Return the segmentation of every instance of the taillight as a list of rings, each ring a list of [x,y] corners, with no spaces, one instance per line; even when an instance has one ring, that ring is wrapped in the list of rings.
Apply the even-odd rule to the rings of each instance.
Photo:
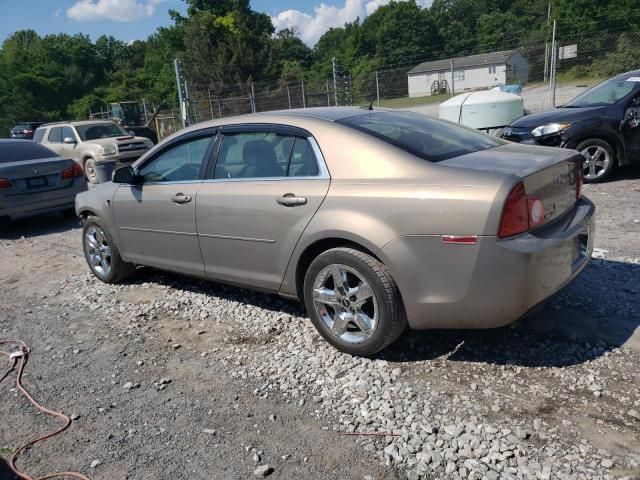
[[[7,188],[11,188],[12,186],[11,182],[8,179],[0,178],[0,189]]]
[[[544,223],[544,206],[542,200],[538,197],[534,195],[527,195],[523,183],[519,182],[511,191],[505,203],[498,235],[501,239],[523,233]]]
[[[577,163],[577,169],[578,169],[576,181],[576,199],[580,199],[582,194],[582,190],[584,182],[584,157],[580,156]]]
[[[82,177],[84,174],[82,167],[78,164],[74,162],[74,165],[62,171],[62,178],[64,179],[76,177]]]

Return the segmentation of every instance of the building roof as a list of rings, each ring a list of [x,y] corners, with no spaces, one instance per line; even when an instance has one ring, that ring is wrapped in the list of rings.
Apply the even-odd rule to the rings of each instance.
[[[505,51],[493,52],[491,53],[459,57],[453,59],[455,69],[486,65],[492,65],[506,63],[508,59],[518,51],[514,50],[507,50]],[[430,72],[447,71],[451,70],[451,58],[424,62],[411,69],[408,73],[409,75],[419,73],[426,73]]]

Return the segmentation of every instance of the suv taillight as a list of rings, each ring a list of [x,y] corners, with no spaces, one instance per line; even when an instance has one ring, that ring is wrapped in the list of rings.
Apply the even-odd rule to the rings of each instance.
[[[527,195],[523,183],[519,182],[511,191],[504,205],[500,227],[498,233],[498,238],[504,238],[509,237],[523,233],[544,223],[544,206],[542,200],[538,197],[534,195]]]
[[[62,171],[62,178],[65,179],[76,177],[82,177],[84,174],[82,167],[78,164],[74,162],[74,165]]]

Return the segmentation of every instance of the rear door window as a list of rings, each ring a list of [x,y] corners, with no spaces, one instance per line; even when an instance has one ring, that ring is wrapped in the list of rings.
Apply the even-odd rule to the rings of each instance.
[[[286,177],[288,164],[294,137],[273,132],[244,132],[242,133],[229,133],[224,135],[218,154],[215,171],[214,178],[218,179],[251,178],[263,178]]]
[[[34,134],[33,141],[39,143],[41,143],[44,137],[44,136],[46,129],[42,128],[38,128]]]
[[[407,112],[374,112],[341,119],[336,122],[351,127],[375,137],[430,162],[436,162],[502,145],[506,143],[499,139],[466,127],[434,119],[418,114]]]
[[[62,143],[63,139],[62,134],[62,127],[52,127],[49,132],[49,134],[47,138],[48,142],[53,143]]]

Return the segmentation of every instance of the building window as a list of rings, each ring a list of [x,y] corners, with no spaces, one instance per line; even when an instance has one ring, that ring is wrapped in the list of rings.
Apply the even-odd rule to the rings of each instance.
[[[454,70],[454,72],[453,76],[454,80],[465,80],[465,70]]]
[[[489,74],[496,74],[496,66],[494,65],[490,66],[489,67]]]

